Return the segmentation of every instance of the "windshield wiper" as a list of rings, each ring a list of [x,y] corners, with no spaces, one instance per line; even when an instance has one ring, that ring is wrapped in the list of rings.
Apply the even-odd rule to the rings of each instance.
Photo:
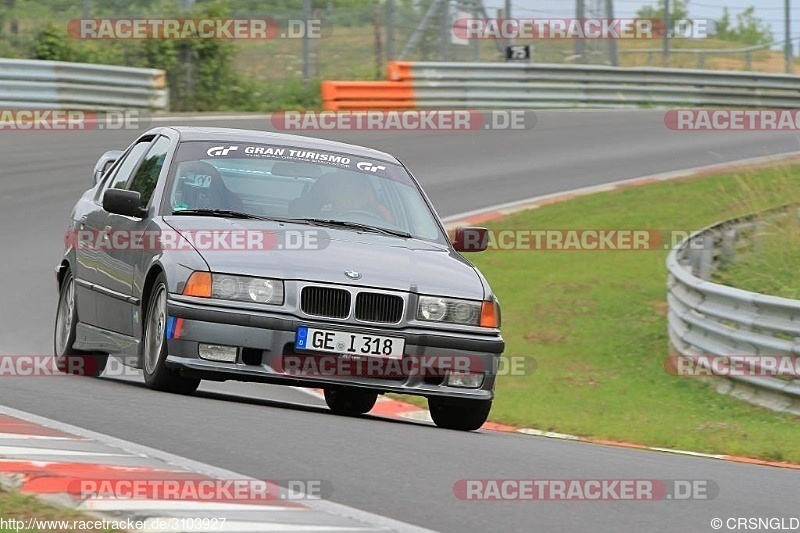
[[[303,218],[301,219],[292,219],[314,224],[335,227],[341,227],[367,231],[400,237],[403,238],[412,238],[411,234],[404,231],[391,229],[383,227],[332,219]]]
[[[289,219],[278,217],[271,217],[256,215],[248,213],[231,210],[217,209],[184,209],[182,210],[174,210],[171,215],[189,215],[212,216],[228,218],[245,219],[270,221],[285,222],[291,221]]]

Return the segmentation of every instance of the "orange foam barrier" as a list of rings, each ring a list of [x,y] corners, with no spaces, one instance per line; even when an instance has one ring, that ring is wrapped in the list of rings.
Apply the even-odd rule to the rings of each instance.
[[[390,101],[368,100],[357,101],[330,102],[325,102],[323,106],[326,111],[380,111],[403,110],[416,109],[417,105],[414,100],[401,101],[397,100]]]
[[[407,61],[391,61],[388,66],[387,73],[388,79],[392,81],[406,81],[414,79],[411,71],[412,63]]]
[[[372,81],[323,81],[321,85],[321,93],[324,109],[333,111],[346,110],[366,110],[411,109],[416,107],[412,82]]]

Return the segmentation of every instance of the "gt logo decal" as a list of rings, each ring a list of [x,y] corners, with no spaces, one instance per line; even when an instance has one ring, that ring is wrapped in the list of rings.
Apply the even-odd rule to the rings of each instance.
[[[374,173],[378,171],[386,170],[386,166],[374,165],[370,164],[372,163],[366,162],[359,162],[356,167],[360,170],[368,172],[372,172]]]
[[[238,146],[233,146],[227,147],[219,146],[210,148],[207,152],[208,156],[212,157],[219,156],[226,156],[230,152],[234,151],[238,151]]]

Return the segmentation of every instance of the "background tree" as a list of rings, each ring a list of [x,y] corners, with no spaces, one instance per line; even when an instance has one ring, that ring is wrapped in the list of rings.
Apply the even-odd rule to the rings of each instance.
[[[716,37],[721,40],[737,42],[750,45],[767,44],[773,42],[774,38],[770,26],[754,15],[755,10],[755,6],[751,6],[735,17],[737,18],[736,27],[732,24],[728,8],[724,8],[722,17],[716,21]]]
[[[664,19],[664,0],[658,0],[657,6],[648,5],[639,9],[636,14],[636,18],[661,20]],[[688,19],[688,8],[689,0],[672,0],[670,3],[670,20],[684,20]]]

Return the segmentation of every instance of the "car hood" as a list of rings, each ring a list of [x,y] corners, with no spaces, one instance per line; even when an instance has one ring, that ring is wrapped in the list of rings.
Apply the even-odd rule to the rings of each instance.
[[[215,231],[242,230],[274,232],[278,234],[287,230],[296,233],[306,231],[316,232],[322,244],[316,249],[300,250],[287,248],[250,251],[238,251],[215,249],[200,249],[200,253],[212,271],[259,277],[320,282],[361,286],[471,299],[484,299],[484,290],[481,278],[472,265],[448,247],[415,239],[406,239],[374,233],[324,227],[262,221],[188,216],[170,216],[163,219],[174,229],[185,234],[198,230]],[[361,274],[361,278],[353,281],[344,272],[352,270]]]

